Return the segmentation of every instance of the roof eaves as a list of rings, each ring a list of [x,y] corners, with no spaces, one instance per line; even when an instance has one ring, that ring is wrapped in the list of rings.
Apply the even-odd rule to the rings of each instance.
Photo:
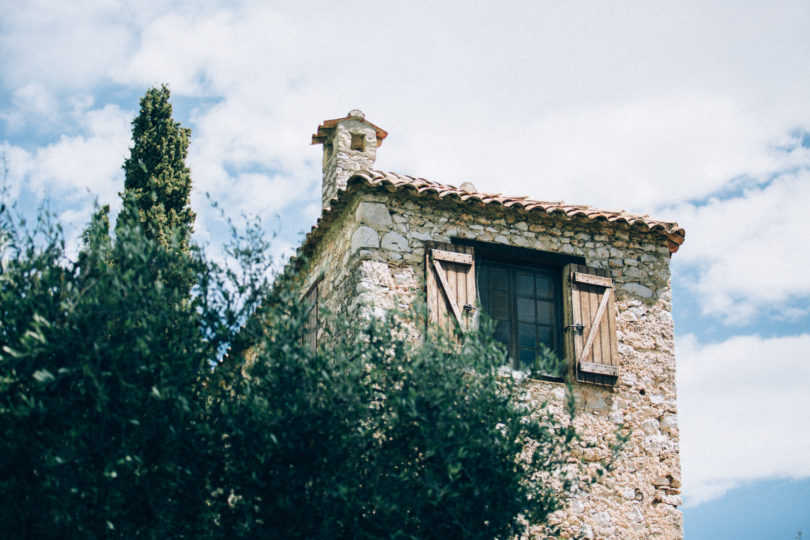
[[[459,204],[465,204],[478,207],[495,206],[528,212],[541,212],[548,215],[588,221],[603,221],[609,223],[623,223],[630,227],[634,227],[662,235],[667,239],[670,253],[676,252],[685,239],[685,231],[676,223],[664,222],[650,219],[648,215],[636,215],[623,211],[600,210],[584,205],[569,205],[561,201],[553,202],[532,200],[525,196],[513,197],[505,197],[500,194],[490,194],[467,191],[421,178],[400,175],[374,170],[364,170],[356,173],[348,179],[346,189],[338,191],[337,195],[323,211],[321,216],[306,237],[296,257],[308,253],[312,246],[324,233],[326,228],[349,202],[354,194],[363,188],[382,189],[390,193],[407,192],[414,196],[434,200],[449,200]]]

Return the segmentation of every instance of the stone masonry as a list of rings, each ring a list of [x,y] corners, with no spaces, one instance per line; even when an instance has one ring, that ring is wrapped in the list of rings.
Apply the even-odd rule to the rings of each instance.
[[[565,512],[555,516],[567,537],[682,539],[681,503],[674,351],[669,262],[673,247],[672,238],[652,228],[555,212],[541,212],[439,196],[410,188],[407,182],[385,181],[386,175],[372,170],[380,128],[366,122],[360,111],[353,111],[347,118],[334,120],[331,128],[319,130],[313,140],[324,143],[324,213],[300,250],[311,260],[304,290],[317,282],[322,305],[346,316],[371,316],[396,306],[406,310],[425,296],[425,241],[453,242],[463,239],[581,257],[588,266],[607,270],[614,283],[620,372],[616,384],[611,387],[580,383],[573,385],[578,408],[575,422],[584,437],[581,459],[594,466],[609,457],[617,428],[628,430],[630,437],[610,474],[589,490],[575,495]],[[538,404],[547,399],[561,411],[566,387],[559,382],[532,380],[527,382],[532,399]],[[353,133],[355,146],[361,134],[367,146],[362,150],[349,150]]]
[[[346,118],[324,122],[313,137],[313,144],[323,144],[324,149],[322,165],[323,177],[323,206],[326,207],[339,191],[345,189],[347,180],[352,173],[371,168],[376,158],[376,151],[386,136],[386,132],[366,121],[364,113],[358,110],[351,110]]]

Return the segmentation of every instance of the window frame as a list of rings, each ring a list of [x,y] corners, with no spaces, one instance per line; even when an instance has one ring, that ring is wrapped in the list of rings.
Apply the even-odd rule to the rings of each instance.
[[[482,291],[491,291],[489,284],[484,284],[481,276],[495,268],[507,272],[507,306],[508,341],[506,345],[513,369],[525,369],[528,365],[521,360],[521,351],[533,350],[536,354],[540,352],[540,341],[535,333],[535,346],[527,347],[521,345],[521,325],[528,324],[534,326],[534,332],[538,332],[538,327],[546,327],[551,329],[551,351],[561,359],[565,360],[563,288],[559,268],[545,265],[521,265],[488,259],[479,259],[476,281],[482,308],[490,318],[504,320],[502,317],[496,317],[491,309],[484,308],[484,299],[481,295]],[[533,321],[523,320],[518,308],[521,298],[530,298],[533,303],[550,301],[553,306],[553,318],[548,324],[542,324],[537,313],[533,314]],[[551,287],[551,295],[544,298],[540,296],[535,288],[530,295],[519,292],[518,285],[519,274],[530,275],[534,281],[538,275],[546,277]],[[546,374],[544,377],[556,379],[561,378]]]
[[[553,283],[554,291],[555,330],[555,347],[553,351],[566,365],[566,371],[571,369],[571,359],[567,357],[566,327],[568,323],[565,313],[565,289],[563,285],[565,266],[571,264],[585,265],[585,257],[543,251],[534,249],[458,238],[453,238],[451,243],[473,247],[475,251],[476,267],[475,283],[479,298],[481,303],[479,277],[482,266],[499,265],[520,270],[548,272],[555,276]],[[523,369],[519,357],[519,346],[517,336],[519,322],[515,312],[518,296],[514,289],[514,277],[510,274],[510,289],[509,293],[510,311],[510,321],[509,338],[511,345],[507,345],[512,369]],[[534,373],[536,377],[547,380],[561,381],[562,377]]]

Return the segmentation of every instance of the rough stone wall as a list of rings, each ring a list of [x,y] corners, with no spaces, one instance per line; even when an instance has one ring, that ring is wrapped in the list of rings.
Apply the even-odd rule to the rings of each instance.
[[[592,466],[609,457],[618,427],[623,426],[631,437],[619,456],[614,471],[588,492],[573,497],[567,510],[556,517],[567,537],[602,538],[683,538],[678,443],[673,332],[668,248],[664,239],[654,234],[603,222],[574,221],[535,214],[521,214],[507,209],[473,208],[450,201],[427,201],[409,195],[362,191],[331,226],[313,254],[312,276],[322,271],[321,299],[330,309],[352,316],[366,316],[396,306],[406,310],[424,295],[424,240],[448,241],[457,237],[584,257],[588,266],[607,269],[614,280],[617,312],[620,377],[614,389],[585,384],[574,384],[578,412],[575,421],[584,438],[581,457]],[[530,381],[530,395],[538,404],[548,398],[561,409],[565,391],[563,384],[545,381]]]
[[[356,293],[359,277],[355,271],[359,264],[361,254],[351,248],[353,230],[356,226],[352,213],[355,209],[351,208],[341,214],[320,240],[315,251],[309,257],[302,286],[302,292],[308,291],[313,284],[318,283],[320,305],[330,311],[345,314],[348,307],[347,300]]]

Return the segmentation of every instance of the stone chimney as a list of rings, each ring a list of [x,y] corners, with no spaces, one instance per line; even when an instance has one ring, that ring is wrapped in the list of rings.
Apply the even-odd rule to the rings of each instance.
[[[323,162],[322,205],[324,209],[330,206],[330,202],[337,196],[338,191],[346,188],[348,178],[355,172],[372,168],[376,158],[376,151],[387,135],[387,132],[367,121],[363,112],[356,109],[349,112],[347,117],[323,121],[312,138],[312,144],[323,144]]]

